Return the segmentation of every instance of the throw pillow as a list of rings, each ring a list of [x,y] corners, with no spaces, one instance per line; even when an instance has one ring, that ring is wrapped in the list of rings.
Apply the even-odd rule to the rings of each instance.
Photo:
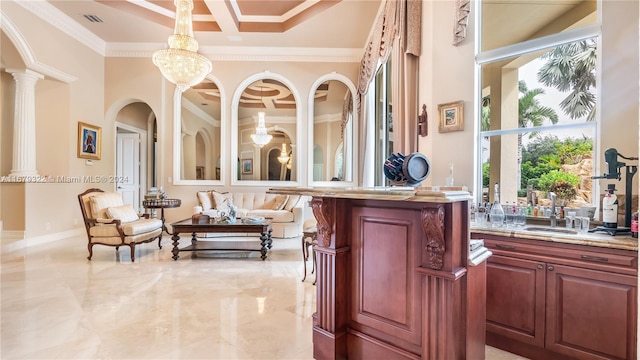
[[[274,202],[272,208],[274,210],[282,210],[285,206],[289,198],[289,196],[287,195],[277,195],[274,200]]]
[[[112,219],[117,219],[124,223],[134,221],[139,219],[139,217],[132,205],[128,204],[123,206],[111,207],[107,208],[107,216]]]
[[[201,207],[202,205],[203,210],[208,210],[213,208],[213,201],[211,191],[198,191],[197,194],[197,198],[200,205]]]
[[[106,192],[91,196],[90,201],[91,215],[93,219],[100,218],[107,218],[107,208],[117,206],[123,205],[122,196],[117,193]]]
[[[229,214],[230,207],[228,206],[233,203],[232,202],[232,194],[228,193],[221,193],[216,191],[212,191],[213,198],[215,205],[216,210],[218,210],[218,212],[224,212],[225,214]]]
[[[285,210],[290,211],[297,205],[301,197],[300,195],[291,195],[288,200],[284,208]]]

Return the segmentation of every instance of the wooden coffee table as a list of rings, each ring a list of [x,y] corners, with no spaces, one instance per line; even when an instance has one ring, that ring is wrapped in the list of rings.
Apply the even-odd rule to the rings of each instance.
[[[178,260],[180,251],[190,251],[190,252],[207,250],[226,251],[260,251],[262,260],[265,260],[267,256],[267,250],[272,248],[271,227],[270,220],[266,219],[262,222],[258,223],[243,223],[239,218],[235,224],[221,223],[217,223],[215,219],[211,219],[208,223],[195,223],[191,217],[171,224],[172,232],[173,250],[172,248],[173,259]],[[216,246],[216,242],[224,241],[224,238],[212,238],[218,240],[199,241],[196,236],[197,233],[259,233],[261,249],[256,249],[233,247],[224,247]],[[187,246],[183,248],[179,248],[180,233],[191,233],[191,245]]]

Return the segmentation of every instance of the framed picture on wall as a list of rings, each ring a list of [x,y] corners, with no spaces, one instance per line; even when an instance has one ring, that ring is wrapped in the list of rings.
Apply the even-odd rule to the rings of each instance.
[[[241,162],[241,173],[244,174],[252,174],[253,172],[253,160],[251,159],[242,159]]]
[[[463,115],[463,101],[454,102],[443,104],[438,105],[439,113],[439,127],[438,129],[441,133],[445,132],[460,131],[464,130]]]
[[[77,156],[79,158],[99,160],[101,157],[101,127],[92,125],[82,122],[78,122],[78,133]]]

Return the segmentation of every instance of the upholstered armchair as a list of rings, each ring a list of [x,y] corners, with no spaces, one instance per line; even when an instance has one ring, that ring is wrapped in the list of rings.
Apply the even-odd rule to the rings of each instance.
[[[135,261],[135,244],[150,242],[158,238],[158,245],[161,250],[162,228],[162,220],[151,218],[146,214],[138,214],[131,205],[125,205],[120,194],[112,192],[105,192],[100,189],[92,188],[78,195],[80,205],[88,238],[88,249],[89,253],[88,260],[92,258],[92,246],[98,244],[115,247],[117,252],[120,246],[130,246],[131,262]]]

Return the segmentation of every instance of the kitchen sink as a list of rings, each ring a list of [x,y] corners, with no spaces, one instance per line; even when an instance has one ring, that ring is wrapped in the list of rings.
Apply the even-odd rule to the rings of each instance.
[[[577,234],[578,232],[574,230],[567,229],[555,227],[528,227],[523,230],[528,231],[533,231],[548,232],[553,233],[572,234]]]

